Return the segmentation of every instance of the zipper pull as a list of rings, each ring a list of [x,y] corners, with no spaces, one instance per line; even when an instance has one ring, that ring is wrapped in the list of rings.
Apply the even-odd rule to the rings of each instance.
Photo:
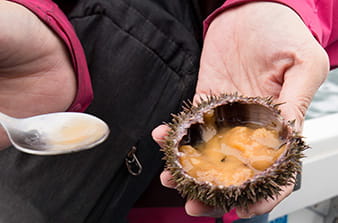
[[[133,146],[131,150],[128,153],[125,159],[126,167],[127,165],[128,172],[134,176],[136,176],[140,175],[143,169],[142,165],[141,164],[136,155],[136,150],[137,150],[135,146]]]

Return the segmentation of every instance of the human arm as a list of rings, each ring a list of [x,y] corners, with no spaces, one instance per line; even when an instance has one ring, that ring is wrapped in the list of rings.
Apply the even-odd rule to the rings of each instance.
[[[338,10],[336,10],[338,7],[338,1],[334,0],[321,0],[323,1],[310,0],[296,1],[292,0],[268,0],[267,2],[274,2],[279,3],[288,7],[294,11],[302,20],[306,26],[313,35],[328,54],[330,60],[330,64],[331,68],[338,67],[338,26],[335,24],[338,24]],[[221,6],[213,11],[204,22],[204,32],[206,32],[211,22],[221,13],[233,7],[241,6],[241,5],[254,2],[260,2],[256,0],[226,0]],[[272,20],[275,17],[271,17]]]
[[[195,102],[201,94],[208,94],[210,90],[214,93],[225,92],[238,92],[245,95],[254,96],[273,96],[276,102],[287,102],[280,107],[286,120],[296,120],[296,127],[300,131],[305,114],[313,96],[326,77],[329,67],[327,54],[295,11],[282,4],[267,2],[254,2],[231,8],[217,15],[210,25],[206,33],[201,58],[198,83],[197,84]],[[240,217],[248,217],[268,212],[283,199],[292,192],[293,186],[283,188],[283,192],[275,200],[261,201],[254,205],[250,206],[248,211],[238,208],[237,211]],[[197,201],[186,201],[186,211],[191,215],[204,215],[221,216],[224,212],[205,206]],[[166,132],[166,128],[162,126],[153,131],[153,138],[159,142]],[[162,184],[169,187],[175,187],[166,171],[161,176]]]
[[[0,26],[1,30],[0,37],[0,111],[15,117],[25,117],[43,113],[69,110],[76,111],[82,111],[87,107],[91,97],[91,88],[90,83],[82,80],[89,77],[82,49],[69,22],[60,10],[50,1],[18,1],[0,1]],[[3,128],[0,131],[0,150],[9,146],[9,142]]]

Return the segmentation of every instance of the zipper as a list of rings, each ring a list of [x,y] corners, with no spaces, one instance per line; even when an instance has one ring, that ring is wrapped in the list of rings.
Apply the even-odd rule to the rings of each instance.
[[[128,171],[131,175],[136,176],[140,175],[143,169],[143,168],[139,160],[136,155],[137,148],[135,147],[137,146],[133,146],[126,156],[125,161]]]

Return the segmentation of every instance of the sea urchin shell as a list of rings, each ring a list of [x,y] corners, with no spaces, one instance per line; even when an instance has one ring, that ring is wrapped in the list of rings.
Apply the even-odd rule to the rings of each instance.
[[[227,211],[234,207],[245,207],[262,199],[272,198],[281,191],[280,187],[294,183],[296,173],[301,171],[301,158],[303,158],[303,151],[307,148],[302,139],[293,129],[292,123],[284,121],[278,109],[278,105],[273,103],[272,98],[252,97],[240,96],[236,94],[222,94],[218,96],[213,95],[203,100],[197,105],[186,104],[183,111],[177,115],[173,115],[173,121],[168,124],[170,128],[163,150],[165,154],[166,167],[171,173],[177,185],[176,189],[185,197],[189,199],[197,199],[208,205],[222,208]],[[205,147],[206,143],[211,143],[212,158],[208,157]],[[256,160],[252,161],[251,156],[256,153],[263,154],[254,156]],[[253,134],[258,134],[259,138],[255,142]],[[257,157],[264,157],[263,161],[257,162]],[[212,160],[217,160],[217,168]],[[266,159],[268,153],[274,154]],[[251,151],[257,145],[258,150]],[[221,131],[226,132],[222,135],[219,135]],[[264,147],[268,152],[262,152]],[[234,137],[233,144],[230,137]],[[240,131],[242,135],[238,135]]]

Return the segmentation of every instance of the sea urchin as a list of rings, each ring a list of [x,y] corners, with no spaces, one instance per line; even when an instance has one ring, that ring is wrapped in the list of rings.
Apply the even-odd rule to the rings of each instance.
[[[222,208],[227,211],[234,207],[245,207],[262,199],[272,198],[281,191],[280,187],[295,182],[295,173],[301,172],[301,158],[303,158],[303,152],[307,147],[304,143],[301,136],[294,131],[292,123],[284,121],[276,104],[274,104],[271,97],[248,97],[235,94],[222,94],[217,96],[213,95],[203,100],[197,105],[186,104],[182,112],[173,116],[172,122],[168,124],[170,129],[166,138],[163,150],[165,154],[166,167],[171,173],[177,185],[176,189],[185,197],[189,199],[197,199],[208,205]]]

